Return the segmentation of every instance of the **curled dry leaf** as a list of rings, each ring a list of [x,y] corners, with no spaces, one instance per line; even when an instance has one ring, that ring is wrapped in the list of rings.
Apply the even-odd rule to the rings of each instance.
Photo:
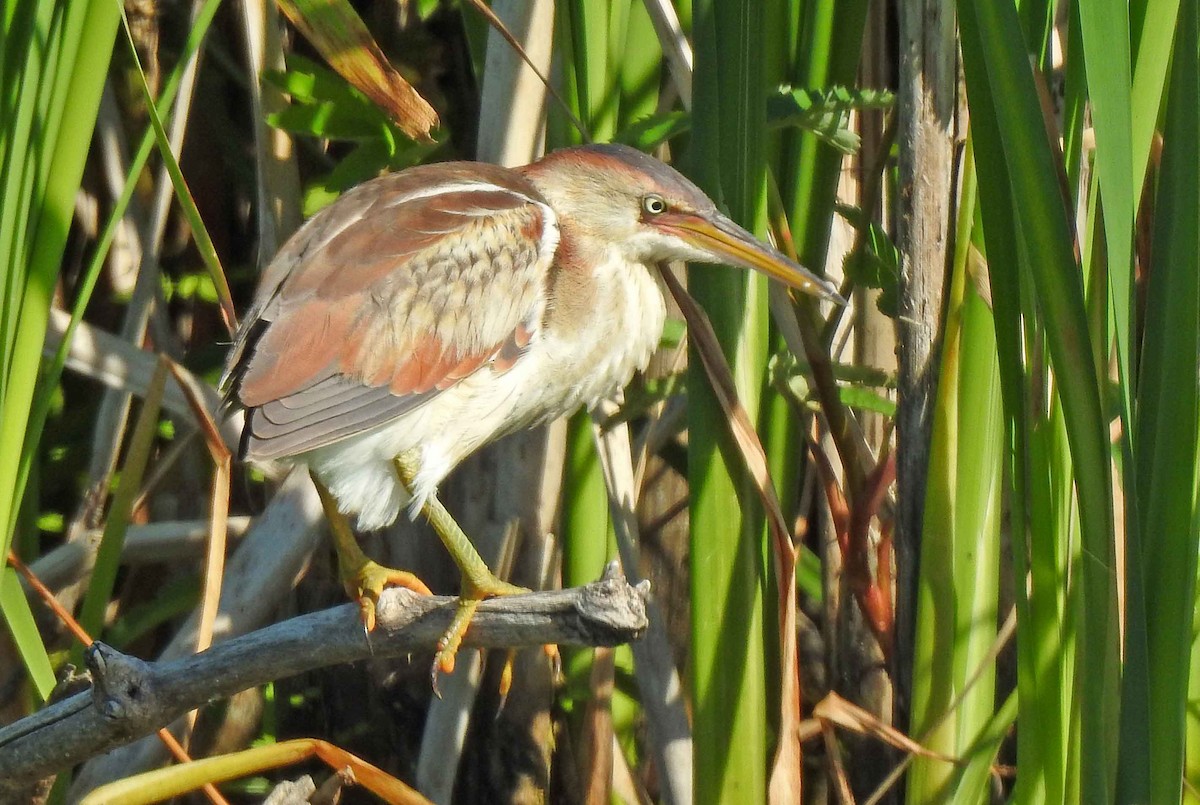
[[[931,751],[900,731],[892,727],[862,708],[831,692],[813,708],[813,720],[822,726],[805,725],[801,728],[806,738],[825,726],[832,725],[861,735],[878,739],[904,752],[923,756],[949,763],[958,763],[956,759]]]
[[[438,115],[432,107],[391,65],[348,0],[278,0],[278,6],[288,18],[319,51],[329,64],[350,83],[388,113],[406,135],[419,142],[433,142],[430,132],[439,125]]]

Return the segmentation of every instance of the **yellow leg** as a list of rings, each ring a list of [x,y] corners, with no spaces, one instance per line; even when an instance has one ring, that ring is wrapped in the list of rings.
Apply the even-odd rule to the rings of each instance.
[[[375,628],[377,602],[382,591],[388,585],[403,587],[424,595],[431,595],[429,588],[412,573],[385,567],[369,559],[358,544],[345,515],[338,510],[337,503],[329,491],[313,473],[312,479],[320,497],[330,528],[339,566],[339,576],[349,595],[359,603],[362,621],[368,632]]]
[[[489,569],[459,525],[435,496],[431,496],[424,505],[422,510],[460,570],[462,579],[458,609],[450,626],[439,641],[434,670],[449,673],[453,670],[457,651],[480,602],[486,598],[527,593],[527,589],[510,584],[499,579]],[[398,457],[394,462],[398,476],[406,488],[412,490],[419,463],[414,453],[410,452]]]

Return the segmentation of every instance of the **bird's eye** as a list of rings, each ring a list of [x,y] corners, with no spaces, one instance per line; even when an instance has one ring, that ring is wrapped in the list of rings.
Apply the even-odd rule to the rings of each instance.
[[[642,208],[647,214],[654,215],[658,215],[664,213],[667,208],[665,200],[657,195],[651,194],[643,197],[642,202]]]

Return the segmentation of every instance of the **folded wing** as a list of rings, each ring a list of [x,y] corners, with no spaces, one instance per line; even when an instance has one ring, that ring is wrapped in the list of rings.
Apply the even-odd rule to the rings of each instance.
[[[545,308],[547,276],[559,235],[554,215],[533,186],[517,173],[479,164],[448,163],[417,168],[377,179],[352,191],[308,222],[285,246],[266,271],[253,306],[237,336],[224,382],[230,401],[248,410],[242,448],[244,457],[263,461],[302,453],[363,432],[401,416],[479,370],[503,372],[513,365],[539,333]]]

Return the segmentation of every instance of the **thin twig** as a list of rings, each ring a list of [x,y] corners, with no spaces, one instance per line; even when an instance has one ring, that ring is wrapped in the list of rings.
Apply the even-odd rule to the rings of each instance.
[[[469,0],[471,4],[510,45],[515,50],[544,85],[548,93],[557,103],[564,114],[580,134],[585,142],[591,142],[592,138],[587,128],[574,113],[571,107],[556,90],[546,75],[530,58],[521,44],[504,23],[482,0]]]
[[[130,525],[121,554],[122,564],[142,564],[156,562],[180,562],[203,556],[208,538],[209,522],[205,520],[184,520]],[[88,569],[86,564],[91,558],[91,554],[80,542],[63,544],[40,557],[31,564],[31,568],[48,587],[55,589],[74,582]],[[248,516],[234,516],[228,520],[228,535],[236,540],[245,535],[253,520]],[[99,528],[87,531],[87,540],[98,540],[102,532]]]
[[[669,68],[668,72],[685,109],[691,110],[692,100],[692,86],[694,59],[692,48],[684,33],[675,7],[667,0],[645,0],[644,4],[662,49],[664,58]]]
[[[46,605],[76,638],[84,645],[90,645],[93,641],[86,631],[61,604],[54,595],[28,567],[10,550],[7,559],[8,563],[24,577],[29,585],[38,595]]]
[[[94,640],[70,613],[63,607],[54,595],[28,567],[22,563],[11,550],[8,555],[8,561],[26,580],[31,587],[80,643],[87,645],[93,644]],[[160,739],[177,761],[185,764],[192,759],[166,727],[158,729],[157,733]],[[227,801],[212,784],[205,784],[202,789],[213,805],[230,805]]]

